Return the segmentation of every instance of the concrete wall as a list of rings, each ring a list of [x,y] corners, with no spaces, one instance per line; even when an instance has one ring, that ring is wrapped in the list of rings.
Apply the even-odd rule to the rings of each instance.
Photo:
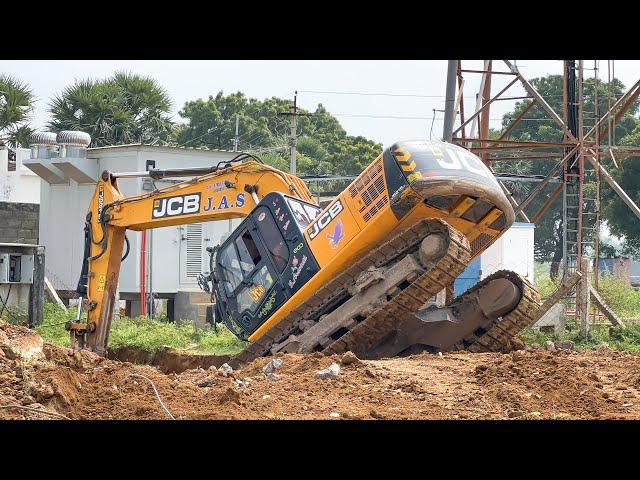
[[[39,236],[39,205],[30,203],[12,203],[0,201],[0,243],[19,243],[38,244]]]
[[[28,319],[30,284],[0,284],[0,294],[2,301],[6,301],[6,309],[8,309],[7,315],[16,323],[25,323]],[[0,304],[0,310],[4,306]]]

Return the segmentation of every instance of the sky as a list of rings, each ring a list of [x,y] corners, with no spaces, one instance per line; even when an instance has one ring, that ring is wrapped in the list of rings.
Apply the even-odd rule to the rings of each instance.
[[[161,61],[104,60],[94,61],[70,60],[0,61],[0,73],[8,73],[29,84],[37,98],[31,126],[43,130],[49,117],[48,106],[50,99],[76,80],[89,78],[100,79],[110,76],[114,71],[124,70],[153,77],[165,88],[174,102],[172,113],[174,121],[182,121],[178,113],[186,101],[215,95],[220,91],[227,93],[242,91],[249,97],[263,99],[273,96],[293,99],[294,91],[298,90],[298,106],[313,111],[320,102],[338,118],[348,134],[363,136],[389,146],[396,141],[417,138],[441,138],[443,113],[432,110],[444,108],[447,61],[443,60],[431,61],[266,61],[212,61],[208,60],[192,61],[173,60]],[[525,60],[515,62],[526,78],[530,79],[552,73],[562,74],[562,61]],[[617,61],[614,66],[616,75],[628,88],[640,78],[640,61]],[[513,109],[515,101],[498,101],[491,104],[491,127],[499,128],[503,114]],[[466,107],[472,105],[479,87],[481,75],[466,73],[464,91]],[[514,77],[506,75],[494,75],[491,92],[496,93]],[[483,61],[462,60],[463,68],[482,69]],[[506,96],[524,96],[524,90],[518,83],[509,89]],[[606,59],[599,62],[599,77],[606,80],[608,74]],[[502,61],[494,60],[494,71],[508,71]],[[585,60],[585,68],[593,68],[594,60]],[[586,70],[585,76],[593,77],[593,71]]]

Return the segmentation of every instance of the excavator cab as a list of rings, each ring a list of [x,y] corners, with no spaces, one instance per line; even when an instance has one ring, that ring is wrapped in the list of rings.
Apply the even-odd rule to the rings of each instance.
[[[242,222],[230,237],[217,247],[211,262],[212,279],[216,298],[216,317],[241,339],[246,339],[320,269],[304,238],[303,231],[315,218],[322,209],[317,206],[277,192],[272,192],[264,197],[259,204]]]

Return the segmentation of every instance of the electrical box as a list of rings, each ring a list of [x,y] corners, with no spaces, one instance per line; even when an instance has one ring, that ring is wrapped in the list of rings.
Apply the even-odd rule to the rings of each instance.
[[[34,255],[30,254],[22,254],[0,253],[0,284],[14,283],[33,284]]]

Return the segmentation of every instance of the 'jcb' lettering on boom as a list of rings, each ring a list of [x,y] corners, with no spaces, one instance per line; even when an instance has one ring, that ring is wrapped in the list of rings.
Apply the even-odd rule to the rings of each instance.
[[[334,218],[344,209],[339,199],[329,208],[329,210],[320,216],[317,222],[312,225],[311,230],[309,235],[310,239],[314,239],[331,221]]]
[[[196,193],[194,194],[184,195],[171,197],[161,198],[154,201],[152,213],[152,218],[160,218],[170,216],[177,216],[197,213],[200,208],[200,193]]]

